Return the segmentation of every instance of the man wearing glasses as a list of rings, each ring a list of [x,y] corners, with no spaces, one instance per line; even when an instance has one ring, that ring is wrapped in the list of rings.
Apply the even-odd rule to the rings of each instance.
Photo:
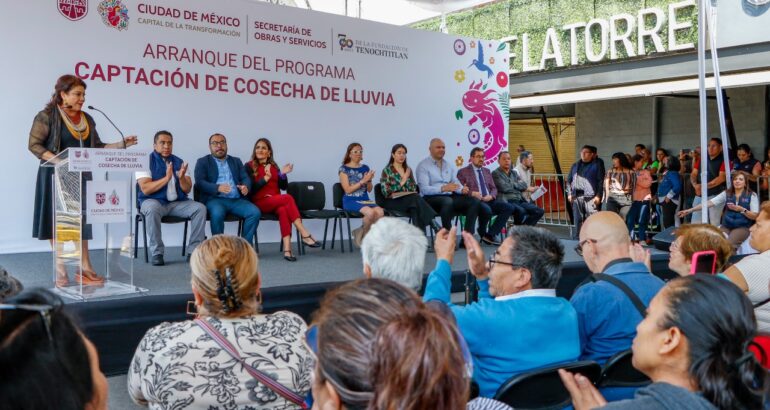
[[[575,249],[578,255],[582,256],[591,272],[608,276],[609,280],[598,276],[577,288],[570,300],[578,314],[582,352],[579,360],[593,360],[602,364],[616,353],[629,349],[636,334],[636,327],[643,318],[640,310],[645,311],[654,295],[665,285],[663,281],[651,273],[648,267],[642,262],[635,262],[632,258],[633,248],[627,227],[619,215],[613,212],[603,211],[590,216],[583,225],[579,234],[579,242]],[[623,282],[618,287],[617,281]],[[638,302],[644,305],[637,307]],[[630,291],[633,295],[625,292]]]
[[[188,260],[194,249],[204,240],[206,213],[206,207],[201,203],[189,200],[187,195],[192,188],[191,178],[187,174],[188,164],[178,157],[172,154],[173,146],[173,135],[167,131],[159,131],[154,136],[153,151],[150,156],[150,172],[136,172],[136,179],[139,187],[138,198],[140,209],[146,221],[146,230],[149,240],[149,246],[152,257],[151,262],[153,266],[160,266],[165,264],[161,227],[161,218],[166,215],[191,219],[191,229],[188,253]]]
[[[450,304],[451,268],[456,240],[454,227],[449,232],[443,229],[437,234],[434,247],[438,261],[435,270],[429,274],[424,297],[424,301],[436,300],[447,304],[456,318],[457,324],[470,350],[474,366],[473,379],[478,383],[481,397],[492,397],[503,382],[515,375],[551,364],[574,361],[580,353],[577,313],[567,300],[556,296],[555,289],[560,277],[564,251],[563,245],[553,234],[542,229],[528,226],[516,226],[487,262],[480,245],[469,232],[463,232],[470,272],[477,280],[479,290],[478,301],[462,306]]]
[[[241,236],[253,245],[255,233],[261,216],[260,209],[247,199],[252,186],[251,180],[240,158],[229,156],[226,137],[218,132],[209,137],[210,154],[197,160],[194,172],[196,200],[206,205],[209,217],[212,236],[224,233],[224,224],[226,216],[230,214],[244,219]]]

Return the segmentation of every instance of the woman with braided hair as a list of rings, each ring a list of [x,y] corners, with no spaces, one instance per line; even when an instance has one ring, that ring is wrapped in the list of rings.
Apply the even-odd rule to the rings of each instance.
[[[135,403],[155,409],[179,408],[194,409],[227,408],[291,409],[297,407],[289,398],[306,396],[310,389],[314,361],[303,343],[307,326],[298,315],[285,311],[260,315],[261,296],[258,258],[252,246],[243,238],[226,235],[215,235],[201,244],[191,255],[192,289],[195,301],[188,302],[188,313],[194,303],[198,319],[173,323],[165,322],[149,330],[138,346],[128,374],[129,392]]]

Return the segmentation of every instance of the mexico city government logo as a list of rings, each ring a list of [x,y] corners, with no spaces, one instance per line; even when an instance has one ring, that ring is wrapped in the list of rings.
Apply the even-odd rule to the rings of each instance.
[[[102,192],[98,192],[96,193],[95,194],[95,199],[97,204],[99,205],[103,205],[106,201],[106,193]]]
[[[102,18],[102,20],[106,26],[117,29],[118,31],[127,30],[129,22],[128,10],[121,0],[103,0],[98,7],[98,11]]]
[[[73,21],[77,21],[81,19],[87,15],[88,11],[88,0],[57,0],[57,4],[59,12],[67,19]]]

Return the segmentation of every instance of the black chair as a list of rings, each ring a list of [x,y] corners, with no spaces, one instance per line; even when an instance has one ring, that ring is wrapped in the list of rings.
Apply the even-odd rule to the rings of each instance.
[[[242,233],[244,221],[244,218],[239,217],[235,215],[227,213],[224,220],[226,222],[238,222],[237,234],[239,237]],[[196,202],[200,202],[199,197],[200,199],[200,190],[198,184],[194,184],[193,189],[193,198]],[[209,213],[207,212],[206,218],[207,222],[211,220]]]
[[[140,220],[142,224],[145,263],[149,263],[146,225],[146,221],[144,216],[141,211],[139,200],[139,194],[140,190],[138,182],[135,187],[136,193],[136,205],[137,213],[135,217],[134,238],[134,258],[137,258],[138,252],[138,231]],[[184,223],[184,229],[182,247],[182,257],[186,256],[186,250],[188,231],[188,226],[191,221],[191,218],[178,217],[174,216],[165,216],[161,218],[161,223],[169,224]]]
[[[381,190],[381,184],[377,183],[373,188],[374,192],[375,202],[379,207],[383,208],[388,216],[403,218],[408,218],[411,224],[411,216],[407,213],[401,211],[384,208],[385,198]]]
[[[558,369],[564,369],[573,373],[579,373],[587,378],[593,383],[598,382],[601,372],[601,366],[593,361],[579,361],[550,366],[514,376],[501,385],[495,395],[494,399],[505,403],[519,410],[551,410],[562,409],[571,403],[571,396],[564,386],[558,373]]]
[[[350,251],[353,252],[353,247],[352,234],[350,222],[350,218],[357,219],[362,219],[364,215],[359,212],[351,211],[347,211],[343,209],[343,199],[344,191],[340,182],[333,185],[333,207],[346,218],[347,224],[349,247]],[[341,241],[341,250],[344,254],[344,241]],[[340,239],[342,240],[342,234]]]
[[[301,181],[289,183],[287,191],[293,197],[303,219],[314,219],[325,220],[325,225],[322,245],[322,249],[325,249],[327,238],[329,220],[333,220],[333,232],[331,247],[333,250],[336,237],[337,227],[339,222],[340,241],[343,242],[342,235],[343,237],[342,224],[340,219],[341,213],[336,210],[325,209],[326,197],[324,184],[320,182],[310,182]],[[297,235],[300,245],[301,253],[305,253],[305,243],[299,239],[299,232]]]
[[[632,366],[632,352],[630,349],[615,354],[606,362],[602,369],[598,387],[642,387],[651,383],[651,379]]]
[[[261,213],[260,221],[272,221],[279,222],[277,215],[270,213],[265,213]],[[259,249],[258,228],[255,232],[254,241],[254,246],[257,253],[259,253]],[[297,238],[297,244],[298,254],[302,253],[301,252],[299,234],[295,227],[295,231]],[[283,241],[279,239],[279,252],[283,252]]]

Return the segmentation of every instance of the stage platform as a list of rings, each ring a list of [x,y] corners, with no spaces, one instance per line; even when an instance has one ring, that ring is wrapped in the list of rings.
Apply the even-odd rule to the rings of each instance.
[[[83,302],[67,301],[67,309],[78,318],[85,332],[98,348],[102,370],[110,377],[110,409],[136,409],[126,394],[125,374],[136,346],[147,329],[163,321],[186,320],[186,301],[192,300],[189,267],[181,253],[181,248],[166,249],[166,266],[154,267],[144,262],[142,251],[134,264],[135,285],[147,289],[147,293],[131,297],[121,297]],[[263,311],[291,310],[309,321],[325,291],[344,282],[362,277],[362,263],[359,251],[341,253],[338,249],[310,249],[294,263],[283,260],[277,243],[260,244],[260,270],[263,282]],[[0,255],[0,264],[21,281],[26,288],[39,287],[52,288],[52,255],[47,253],[12,254]],[[565,260],[563,272],[557,291],[560,296],[569,297],[576,286],[586,278],[589,273],[581,257],[574,252],[575,240],[562,239],[565,249]],[[453,292],[462,293],[465,288],[467,262],[465,249],[458,249],[453,264]],[[650,248],[653,254],[653,270],[664,279],[674,276],[667,268],[668,253]],[[435,253],[427,253],[425,268],[427,274],[435,264]],[[99,256],[93,256],[94,266],[100,266]],[[492,254],[494,247],[484,246],[485,252]]]

